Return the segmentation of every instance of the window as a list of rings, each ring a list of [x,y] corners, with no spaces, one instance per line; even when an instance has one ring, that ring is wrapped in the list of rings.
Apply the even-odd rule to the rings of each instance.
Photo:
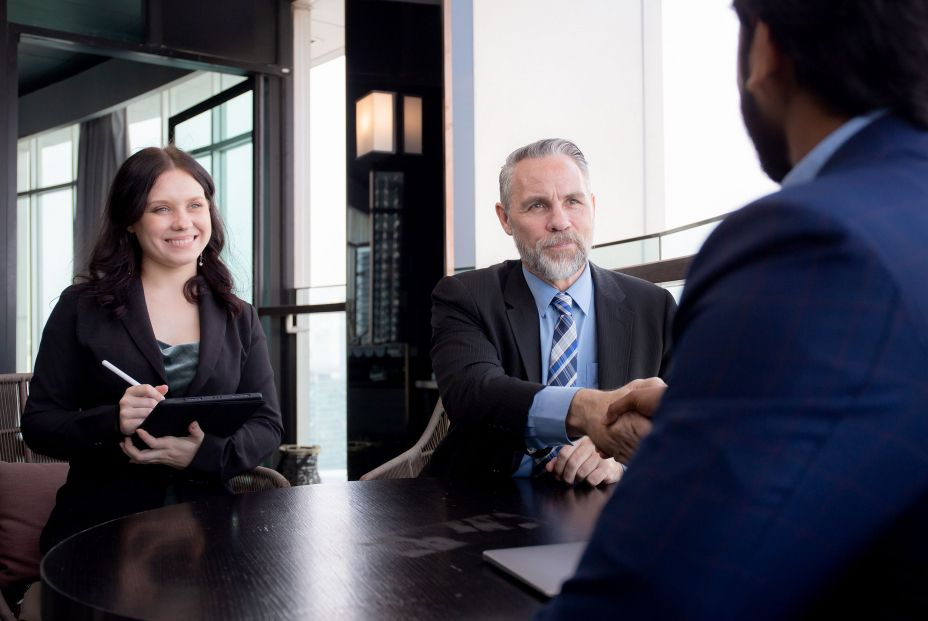
[[[17,165],[17,351],[16,369],[22,372],[31,372],[43,328],[62,290],[71,284],[75,270],[73,263],[73,239],[76,187],[78,125],[64,128],[22,139],[18,142]]]
[[[159,148],[166,143],[166,130],[164,126],[165,119],[162,114],[163,100],[165,96],[161,93],[156,93],[127,106],[127,121],[129,141],[129,151],[131,155],[145,148],[154,146]]]
[[[252,166],[253,150],[253,90],[251,82],[238,84],[218,94],[219,101],[202,102],[172,116],[169,121],[169,132],[176,146],[186,151],[196,158],[212,176],[216,186],[215,199],[226,228],[226,242],[222,257],[232,272],[236,295],[249,302],[254,301],[253,282],[253,222],[254,214]],[[202,96],[202,81],[193,80],[188,83],[198,96]],[[171,102],[182,99],[172,89]]]
[[[169,87],[135,101],[127,106],[127,118],[130,153],[134,153],[144,148],[152,146],[163,147],[168,141],[168,118],[199,104],[209,98],[245,80],[245,77],[224,74],[197,72],[176,82]]]
[[[740,114],[736,72],[736,57],[739,24],[730,0],[708,0],[701,2],[686,0],[663,0],[661,7],[662,55],[660,68],[663,92],[664,190],[665,229],[674,228],[724,214],[740,207],[757,197],[774,190],[776,186],[761,171],[754,148],[744,129]],[[686,252],[695,252],[702,242],[690,245]]]
[[[16,369],[21,372],[31,372],[45,323],[62,290],[72,283],[73,275],[86,267],[73,265],[73,243],[76,197],[79,124],[20,139],[18,143],[17,160],[17,322]],[[227,144],[223,169],[226,186],[217,184],[218,192],[229,197],[230,204],[224,207],[219,201],[227,226],[227,249],[235,258],[230,261],[239,294],[246,300],[251,300],[251,255],[252,249],[251,198],[251,100],[235,102],[227,111],[225,119],[226,135],[248,132],[248,144],[233,141]],[[126,105],[130,154],[151,146],[162,146],[167,143],[169,117],[245,80],[245,77],[195,71],[190,77],[172,83],[166,88],[138,99]],[[205,164],[210,171],[211,157],[207,157]]]
[[[309,245],[309,286],[297,290],[297,304],[322,304],[344,302],[346,298],[346,213],[347,209],[345,157],[345,56],[339,56],[315,65],[310,69],[309,142],[310,159],[309,174],[309,228],[305,232]],[[346,312],[332,312],[298,316],[297,357],[298,378],[297,395],[297,441],[302,444],[319,444],[322,449],[317,463],[323,483],[347,479],[347,408],[346,401],[347,371]]]

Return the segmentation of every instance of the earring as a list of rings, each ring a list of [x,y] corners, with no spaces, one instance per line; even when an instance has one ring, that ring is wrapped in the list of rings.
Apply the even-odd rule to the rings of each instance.
[[[198,262],[199,267],[202,267],[204,263],[203,262],[203,257],[202,253],[199,255]]]

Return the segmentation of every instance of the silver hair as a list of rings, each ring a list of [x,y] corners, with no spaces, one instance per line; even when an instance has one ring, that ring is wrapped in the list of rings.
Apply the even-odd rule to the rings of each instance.
[[[522,160],[542,158],[551,156],[562,155],[570,157],[577,166],[582,175],[588,191],[590,190],[589,165],[584,155],[574,142],[564,139],[554,138],[540,140],[515,150],[507,158],[499,173],[500,200],[506,213],[509,213],[510,206],[512,179],[515,166]]]

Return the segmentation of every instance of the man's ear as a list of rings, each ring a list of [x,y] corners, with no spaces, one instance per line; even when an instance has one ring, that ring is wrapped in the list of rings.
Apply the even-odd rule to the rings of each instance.
[[[503,229],[508,235],[512,236],[512,231],[511,226],[509,221],[509,217],[502,203],[497,202],[495,207],[497,216]]]
[[[596,195],[591,193],[591,197],[592,213],[595,218],[596,206]]]
[[[745,79],[744,88],[759,100],[765,100],[778,99],[777,94],[784,94],[785,82],[788,68],[786,58],[779,47],[773,39],[768,25],[762,21],[758,21],[755,26],[748,54],[747,75]]]

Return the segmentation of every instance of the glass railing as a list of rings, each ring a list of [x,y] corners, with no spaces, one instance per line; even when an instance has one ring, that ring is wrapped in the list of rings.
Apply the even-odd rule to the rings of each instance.
[[[343,481],[347,479],[347,430],[346,411],[347,352],[345,298],[345,285],[302,288],[296,289],[296,304],[276,307],[262,307],[258,313],[264,317],[277,317],[283,320],[286,332],[296,336],[296,411],[296,442],[305,445],[319,445],[322,449],[318,459],[317,467],[323,483]]]
[[[593,262],[602,267],[613,269],[695,255],[704,241],[724,217],[723,215],[665,231],[597,245],[592,249],[590,257]]]
[[[623,270],[638,266],[642,269],[629,270],[632,274],[660,284],[671,292],[678,301],[683,287],[683,275],[689,263],[688,259],[697,253],[704,241],[725,216],[724,215],[661,232],[597,245],[591,250],[590,257],[593,263],[605,268]]]

